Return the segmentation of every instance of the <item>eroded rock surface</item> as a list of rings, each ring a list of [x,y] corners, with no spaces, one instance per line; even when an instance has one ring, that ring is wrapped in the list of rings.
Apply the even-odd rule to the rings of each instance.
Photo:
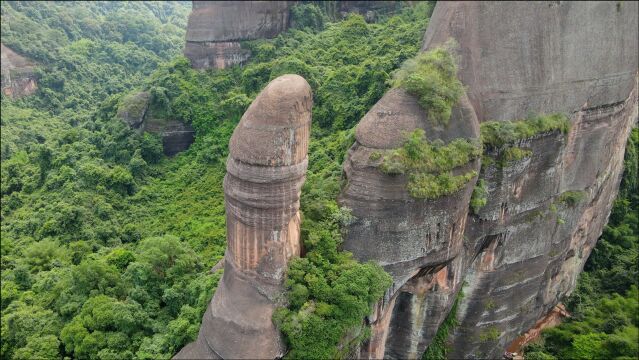
[[[1,88],[4,95],[14,99],[33,94],[37,89],[37,78],[35,74],[35,68],[36,64],[30,60],[16,53],[11,49],[0,43],[1,77]]]
[[[230,141],[230,151],[224,183],[227,223],[227,247],[224,264],[224,274],[204,316],[198,339],[184,348],[175,358],[180,359],[224,358],[229,359],[273,359],[285,354],[284,344],[271,319],[274,310],[283,300],[283,282],[289,259],[300,254],[300,224],[299,199],[307,165],[307,153],[311,119],[312,96],[310,87],[302,77],[295,75],[284,75],[270,82],[245,112]]]
[[[289,21],[289,9],[293,2],[289,1],[193,1],[193,7],[188,22],[184,55],[190,60],[193,67],[198,69],[215,68],[225,68],[229,66],[242,63],[250,57],[250,50],[242,49],[239,41],[274,37],[283,31],[287,29]]]
[[[424,353],[463,285],[464,294],[456,315],[460,325],[449,337],[452,358],[499,358],[511,341],[529,329],[575,287],[575,281],[605,224],[620,181],[626,140],[637,113],[637,4],[600,2],[532,2],[528,3],[470,2],[438,2],[426,33],[422,51],[430,49],[452,38],[457,41],[460,70],[458,76],[467,89],[467,98],[462,99],[447,128],[432,129],[427,118],[411,96],[395,88],[385,95],[362,120],[356,129],[356,141],[343,166],[348,181],[339,202],[351,208],[358,220],[349,227],[343,247],[360,260],[375,260],[393,275],[394,283],[369,319],[374,335],[363,347],[361,355],[370,358],[418,358]],[[550,131],[512,145],[531,151],[531,155],[507,164],[485,164],[479,176],[487,183],[488,203],[476,215],[467,211],[474,181],[454,195],[432,200],[416,200],[407,195],[405,177],[384,175],[369,158],[373,150],[400,147],[402,132],[423,127],[429,140],[477,137],[477,121],[524,119],[529,114],[563,113],[569,116],[572,125],[569,134]],[[562,193],[579,193],[579,202],[572,204],[562,201]],[[499,157],[499,150],[492,149],[487,156]],[[479,162],[466,165],[476,169]]]

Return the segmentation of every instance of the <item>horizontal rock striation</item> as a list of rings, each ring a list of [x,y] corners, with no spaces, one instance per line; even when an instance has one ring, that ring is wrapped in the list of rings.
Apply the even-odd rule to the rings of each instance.
[[[193,67],[198,69],[215,68],[225,68],[229,66],[242,63],[248,59],[251,51],[241,48],[239,41],[275,37],[281,32],[287,29],[289,21],[289,9],[293,2],[289,1],[193,1],[193,7],[188,22],[184,55],[190,60]]]
[[[0,83],[3,94],[10,98],[15,99],[33,94],[37,89],[37,77],[35,73],[36,64],[24,57],[16,53],[11,49],[0,43],[1,77]]]
[[[429,141],[441,140],[446,144],[457,138],[479,141],[479,123],[465,95],[453,110],[451,118],[446,126],[435,124],[418,103],[416,97],[399,88],[395,88],[387,93],[364,117],[357,127],[355,133],[356,142],[349,151],[343,167],[347,183],[339,198],[340,205],[352,209],[357,220],[349,226],[343,247],[361,261],[376,260],[395,280],[377,311],[378,319],[370,319],[374,329],[372,340],[363,346],[362,355],[372,358],[390,357],[407,358],[420,357],[424,347],[411,333],[427,331],[434,333],[439,323],[431,321],[437,316],[445,316],[445,312],[428,313],[428,309],[442,300],[428,296],[429,290],[436,288],[453,294],[456,277],[460,276],[451,263],[463,250],[463,234],[470,199],[476,178],[469,182],[459,192],[433,200],[415,199],[407,192],[407,175],[387,175],[378,170],[379,162],[370,158],[374,152],[398,148],[402,145],[407,133],[421,128]],[[455,175],[479,170],[478,158],[454,170]]]
[[[574,288],[576,279],[605,224],[620,181],[626,140],[633,123],[637,121],[637,3],[575,2],[500,3],[496,2],[438,2],[425,37],[422,51],[434,48],[453,38],[458,44],[459,78],[466,87],[467,96],[458,104],[448,127],[431,128],[424,111],[400,89],[390,90],[365,116],[356,129],[356,142],[349,152],[343,168],[348,182],[340,197],[340,204],[351,208],[358,220],[348,227],[343,247],[361,261],[375,260],[393,276],[394,283],[368,320],[372,328],[372,338],[362,346],[361,355],[370,358],[418,358],[427,348],[463,286],[463,295],[455,315],[460,325],[449,334],[450,358],[499,358],[514,338],[528,330]],[[406,179],[401,175],[384,175],[369,157],[373,151],[400,147],[403,132],[422,127],[429,139],[477,138],[477,123],[490,120],[506,121],[526,118],[530,114],[566,113],[572,125],[567,135],[557,131],[542,133],[508,145],[525,150],[526,156],[510,162],[498,161],[505,148],[489,148],[479,176],[486,183],[488,203],[475,214],[467,211],[474,180],[456,194],[432,200],[412,200],[405,191]],[[575,201],[565,201],[566,194],[574,195]],[[466,165],[477,170],[479,162]]]
[[[227,163],[227,174],[224,181],[227,223],[227,247],[224,264],[224,274],[204,316],[197,341],[186,346],[175,358],[180,359],[204,358],[261,359],[281,357],[285,352],[284,344],[271,319],[275,307],[282,303],[284,275],[291,257],[301,255],[299,199],[307,167],[307,152],[311,121],[312,96],[310,87],[302,77],[295,75],[284,75],[270,82],[247,109],[230,140],[230,153]]]

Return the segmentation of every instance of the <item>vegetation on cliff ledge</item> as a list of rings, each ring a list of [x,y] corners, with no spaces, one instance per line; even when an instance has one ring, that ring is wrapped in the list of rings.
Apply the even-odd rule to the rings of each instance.
[[[565,135],[570,129],[570,121],[566,115],[562,114],[551,114],[549,115],[535,115],[523,120],[511,121],[492,121],[482,122],[480,127],[482,143],[488,147],[498,148],[518,140],[522,140],[533,137],[539,134],[555,131],[559,131]]]
[[[481,123],[480,127],[481,139],[484,148],[487,152],[483,158],[482,163],[482,167],[486,167],[495,163],[499,167],[505,167],[510,163],[530,157],[532,154],[532,150],[516,146],[517,141],[528,139],[540,134],[559,131],[563,134],[567,134],[570,128],[570,121],[566,115],[562,114],[552,114],[550,115],[532,115],[526,119],[514,121],[489,121]],[[495,156],[496,151],[496,160],[491,156]]]
[[[453,106],[458,102],[464,91],[463,86],[457,77],[457,66],[451,51],[455,45],[452,41],[443,46],[421,53],[405,62],[400,69],[396,71],[392,82],[393,86],[401,87],[417,97],[420,105],[427,111],[428,118],[436,124],[447,124],[450,118]]]
[[[457,319],[457,315],[459,304],[464,297],[463,286],[462,287],[457,294],[450,311],[438,329],[430,344],[422,356],[422,360],[446,360],[449,351],[448,338],[459,325],[459,321]]]
[[[488,192],[486,188],[486,182],[482,179],[477,181],[473,191],[470,203],[470,207],[474,214],[478,214],[481,208],[485,206],[488,200],[487,195],[488,197]]]
[[[448,144],[439,141],[431,142],[426,139],[424,130],[418,129],[408,134],[402,147],[387,152],[382,158],[379,168],[383,173],[391,175],[402,174],[408,174],[407,190],[412,197],[420,199],[433,199],[452,194],[458,191],[476,175],[476,171],[470,171],[460,175],[453,175],[452,170],[468,163],[481,155],[481,147],[469,140],[463,139],[456,139]],[[373,153],[370,160],[375,160],[377,153]]]

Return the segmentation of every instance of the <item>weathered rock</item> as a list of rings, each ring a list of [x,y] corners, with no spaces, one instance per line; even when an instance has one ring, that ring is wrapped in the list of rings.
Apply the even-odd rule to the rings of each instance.
[[[361,260],[375,260],[393,275],[395,282],[369,319],[373,332],[371,340],[363,345],[362,356],[370,358],[419,358],[453,304],[456,294],[466,282],[456,317],[461,324],[449,337],[452,358],[498,358],[515,337],[529,329],[575,287],[575,281],[606,222],[620,180],[625,144],[631,125],[637,118],[637,3],[578,2],[501,3],[497,2],[438,2],[426,33],[423,51],[439,45],[451,38],[457,40],[460,63],[459,79],[467,86],[468,104],[463,99],[458,109],[467,109],[468,115],[454,115],[449,128],[425,130],[429,140],[476,136],[476,125],[458,119],[512,120],[525,118],[529,113],[565,113],[572,121],[570,133],[549,132],[513,144],[533,151],[531,156],[501,166],[486,165],[480,176],[487,182],[488,204],[476,214],[466,215],[471,188],[449,197],[426,201],[412,201],[404,192],[405,179],[383,175],[368,158],[373,150],[399,147],[402,132],[423,126],[424,112],[401,96],[401,90],[390,90],[362,120],[356,131],[357,140],[343,165],[348,182],[339,200],[359,219],[349,227],[343,246]],[[561,193],[578,190],[584,199],[572,206],[559,201]]]
[[[459,43],[461,61],[459,77],[468,88],[468,95],[480,121],[523,119],[530,113],[574,112],[579,110],[621,102],[627,98],[634,85],[637,68],[637,5],[632,3],[598,2],[564,2],[554,1],[505,4],[490,1],[474,2],[439,2],[434,10],[424,41],[423,50],[453,38]]]
[[[289,20],[289,9],[293,2],[289,1],[193,1],[193,6],[188,22],[184,55],[190,60],[193,67],[198,69],[215,68],[223,68],[233,65],[242,63],[250,57],[250,51],[241,48],[239,41],[273,37],[287,29]]]
[[[371,154],[379,150],[399,148],[403,143],[406,133],[422,128],[430,141],[440,139],[447,143],[459,137],[477,140],[479,136],[479,126],[468,102],[463,100],[455,109],[447,127],[435,126],[428,118],[415,97],[400,89],[392,89],[364,116],[355,131],[356,144],[349,150],[344,166],[345,175],[348,181],[339,199],[341,205],[351,208],[357,220],[350,226],[343,246],[361,260],[378,259],[380,263],[394,278],[394,287],[399,288],[422,267],[444,263],[453,258],[460,249],[463,226],[474,181],[470,182],[465,189],[455,194],[432,201],[417,200],[411,197],[406,189],[407,175],[386,175],[378,169],[379,161],[371,159]],[[460,173],[479,169],[479,161],[474,161],[459,169]]]
[[[340,205],[351,208],[357,220],[349,226],[343,247],[361,261],[375,260],[393,276],[393,284],[376,310],[378,315],[370,320],[373,327],[373,337],[364,347],[361,355],[373,358],[387,357],[410,358],[419,357],[426,345],[417,334],[425,331],[434,334],[439,323],[436,319],[445,317],[445,310],[438,313],[426,312],[434,304],[443,304],[445,309],[454,294],[460,267],[453,267],[452,260],[459,256],[463,248],[463,232],[475,178],[454,194],[434,200],[419,200],[411,197],[406,189],[408,178],[404,175],[386,175],[378,169],[379,161],[370,159],[374,151],[399,148],[405,139],[405,134],[416,129],[423,129],[429,141],[440,140],[446,143],[458,138],[479,140],[479,124],[465,95],[455,108],[447,125],[436,125],[428,116],[415,97],[400,89],[392,89],[362,119],[355,131],[356,142],[349,151],[344,166],[345,175],[348,181],[339,198]],[[479,170],[479,159],[453,170],[455,175]],[[426,296],[434,287],[442,296],[434,297]]]
[[[222,358],[271,359],[282,356],[285,352],[284,344],[270,318],[277,305],[282,303],[284,275],[290,258],[300,254],[300,228],[299,199],[307,165],[307,153],[311,119],[312,96],[310,87],[302,77],[295,75],[284,75],[273,80],[258,96],[244,114],[230,141],[230,153],[227,163],[227,173],[224,182],[227,222],[227,247],[224,264],[224,275],[204,316],[198,340],[184,348],[175,358],[180,359],[203,358]]]
[[[143,90],[142,92],[131,94],[124,97],[120,102],[117,112],[117,116],[121,119],[133,129],[141,129],[149,106],[150,94]]]
[[[144,91],[138,93],[130,94],[122,99],[117,111],[117,116],[133,129],[141,132],[146,131],[162,136],[163,151],[166,156],[171,156],[188,149],[194,140],[195,132],[191,125],[177,120],[159,118],[152,113],[154,113],[149,104],[150,100],[150,94]]]
[[[14,99],[33,94],[37,88],[37,78],[35,72],[36,64],[30,60],[16,53],[11,49],[0,43],[1,77],[1,88],[4,95]]]

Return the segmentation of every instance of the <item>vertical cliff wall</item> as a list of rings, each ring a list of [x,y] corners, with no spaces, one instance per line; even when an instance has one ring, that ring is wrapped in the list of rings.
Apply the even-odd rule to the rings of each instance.
[[[464,283],[464,295],[456,315],[461,324],[450,337],[452,358],[493,358],[501,356],[510,341],[527,330],[574,288],[576,279],[605,224],[619,183],[626,140],[633,122],[637,120],[637,3],[604,2],[539,2],[527,3],[469,2],[438,2],[425,37],[423,52],[454,38],[458,42],[459,78],[467,87],[467,97],[463,97],[447,128],[429,129],[427,116],[412,97],[395,88],[385,95],[362,120],[356,130],[356,141],[343,166],[348,183],[340,196],[340,203],[351,208],[358,220],[350,226],[343,246],[361,260],[375,260],[394,276],[394,283],[369,320],[374,334],[361,353],[370,358],[419,358],[429,344]],[[407,178],[383,174],[367,156],[375,149],[396,148],[402,143],[396,137],[404,130],[423,128],[429,140],[476,137],[476,121],[523,119],[531,113],[563,113],[571,118],[570,133],[548,132],[511,144],[530,152],[514,163],[485,162],[479,177],[487,183],[488,203],[476,215],[467,211],[474,180],[456,194],[432,200],[411,199],[406,192]],[[579,202],[564,201],[566,194],[578,194]],[[500,156],[498,148],[487,152],[488,158]]]
[[[284,345],[270,318],[277,305],[282,303],[283,282],[289,259],[300,254],[300,224],[299,199],[307,165],[307,153],[311,119],[312,96],[310,86],[302,77],[295,75],[284,75],[270,82],[249,107],[232,135],[224,185],[227,222],[227,247],[224,264],[224,274],[204,316],[198,339],[181,350],[175,359],[204,359],[215,358],[238,359],[270,359],[281,357],[285,352]]]
[[[13,98],[18,98],[29,95],[35,92],[37,88],[37,79],[35,73],[35,63],[24,57],[16,53],[11,49],[0,43],[1,77],[1,87],[3,95]]]
[[[184,54],[191,62],[193,68],[223,68],[246,61],[250,55],[249,51],[241,48],[239,41],[273,37],[287,29],[289,20],[289,9],[293,2],[289,1],[193,1],[193,7],[188,20],[185,49]]]

